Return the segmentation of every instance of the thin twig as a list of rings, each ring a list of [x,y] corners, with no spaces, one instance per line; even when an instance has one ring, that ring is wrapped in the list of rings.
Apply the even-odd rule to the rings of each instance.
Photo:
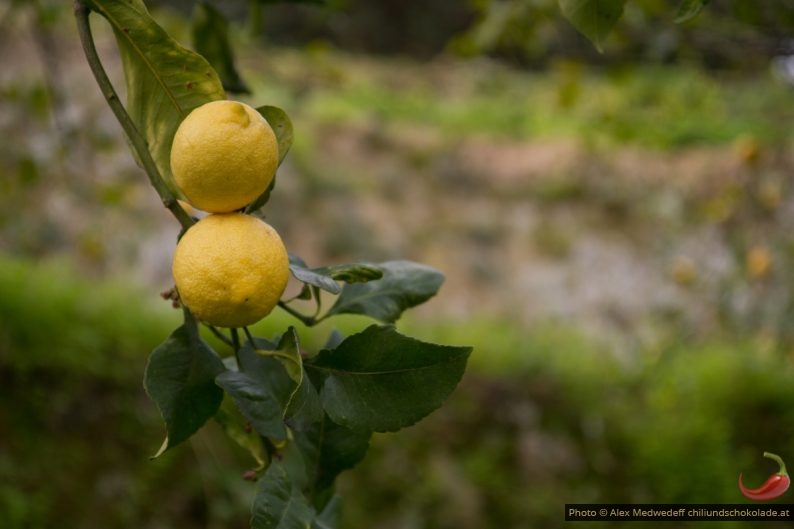
[[[223,334],[220,330],[215,327],[211,325],[205,325],[217,338],[230,347],[233,347],[233,343],[230,338]]]
[[[263,445],[266,451],[268,458],[271,462],[275,458],[282,459],[278,452],[278,449],[270,438],[266,437],[262,437]]]
[[[184,324],[186,329],[188,333],[189,340],[191,344],[196,345],[200,342],[200,339],[198,327],[198,323],[196,319],[192,314],[187,307],[183,305],[182,308],[184,320]]]
[[[152,185],[157,192],[166,208],[170,210],[185,230],[195,222],[179,204],[175,196],[167,186],[148,148],[147,142],[135,125],[120,100],[104,68],[98,55],[91,31],[89,18],[90,10],[81,0],[75,0],[74,10],[79,36],[87,61],[104,97],[129,139]]]
[[[253,349],[256,349],[256,345],[255,340],[253,336],[248,328],[244,326],[243,329],[250,344]]]
[[[243,370],[241,361],[239,353],[241,348],[239,335],[238,328],[232,328],[230,329],[235,357],[239,371]]]
[[[310,327],[320,322],[316,318],[302,314],[280,300],[277,305],[288,313],[301,321],[305,325]]]

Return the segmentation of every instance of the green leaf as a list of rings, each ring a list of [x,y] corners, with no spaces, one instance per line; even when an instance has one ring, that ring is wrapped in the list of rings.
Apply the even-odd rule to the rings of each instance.
[[[167,436],[161,448],[154,457],[158,457],[166,450],[189,438],[193,434],[210,418],[216,414],[223,398],[223,392],[213,383],[217,375],[225,370],[221,360],[196,334],[189,332],[187,325],[183,325],[173,332],[166,341],[155,349],[150,356],[145,370],[144,385],[146,392],[156,404],[166,424]]]
[[[322,419],[322,407],[319,400],[319,396],[306,375],[300,353],[297,332],[294,327],[289,327],[288,331],[281,337],[277,346],[273,347],[262,341],[258,341],[254,352],[258,358],[250,358],[247,349],[242,353],[241,358],[244,368],[260,373],[262,377],[267,377],[284,409],[284,417],[292,428],[303,428]],[[273,364],[274,360],[281,364],[282,369],[276,368]]]
[[[285,414],[286,421],[290,428],[297,431],[302,431],[310,428],[316,423],[322,420],[323,414],[323,410],[319,395],[309,379],[304,367],[302,367],[302,379],[300,385],[291,400]]]
[[[256,199],[250,204],[246,208],[244,212],[249,214],[258,210],[266,204],[269,200],[271,194],[275,186],[277,180],[276,175],[271,181],[267,189]]]
[[[280,108],[266,105],[255,108],[266,120],[273,130],[277,138],[279,154],[279,164],[283,161],[293,142],[293,128],[292,123],[288,115]]]
[[[337,329],[333,329],[329,335],[323,348],[328,349],[334,349],[339,346],[344,339],[344,335]]]
[[[322,510],[312,522],[312,529],[334,529],[338,524],[341,512],[341,505],[342,507],[341,497],[337,495],[333,495]]]
[[[289,255],[290,267],[290,271],[296,279],[308,285],[314,286],[336,295],[340,293],[342,289],[339,285],[333,278],[326,274],[322,274],[306,267],[306,265],[298,256]]]
[[[352,264],[344,264],[315,268],[314,272],[328,276],[335,280],[347,283],[356,283],[372,281],[383,277],[383,271],[379,266],[366,263],[354,263]]]
[[[383,276],[383,272],[378,266],[365,263],[342,264],[316,268],[308,268],[304,261],[295,255],[290,255],[290,269],[294,277],[304,283],[324,290],[336,295],[343,291],[337,281],[348,283],[366,282],[379,279]]]
[[[228,29],[228,22],[222,13],[206,1],[197,2],[195,7],[191,30],[192,41],[194,49],[206,59],[218,73],[224,87],[227,91],[237,93],[250,94],[250,91],[236,69],[232,49],[229,42]]]
[[[302,367],[302,359],[300,355],[297,331],[291,325],[280,339],[276,348],[261,347],[261,343],[255,350],[256,354],[260,356],[273,357],[281,363],[290,379],[297,385],[301,384],[303,376]],[[242,361],[245,366],[248,359],[247,354]],[[293,399],[291,394],[286,403]],[[272,375],[272,370],[267,373]]]
[[[257,432],[263,436],[279,440],[286,439],[287,435],[283,421],[284,409],[265,380],[256,377],[243,372],[227,371],[219,375],[216,379],[217,385],[224,389],[234,400],[243,415]]]
[[[675,23],[683,23],[688,21],[697,17],[710,0],[682,0],[678,7],[674,20]]]
[[[298,347],[297,332],[291,327],[280,339],[276,347],[264,340],[257,340],[255,344],[248,343],[239,350],[240,370],[223,373],[216,379],[216,383],[228,392],[235,402],[243,415],[248,419],[255,430],[264,436],[279,440],[288,438],[284,420],[293,418],[296,424],[303,425],[319,420],[322,412],[318,395],[312,395],[309,381],[305,376]]]
[[[589,39],[600,52],[602,47],[604,41],[622,15],[626,0],[558,0],[563,14],[575,28]]]
[[[246,428],[246,424],[247,420],[242,416],[231,397],[226,396],[214,418],[230,438],[242,448],[248,452],[256,462],[256,470],[261,470],[265,468],[267,462],[267,458],[260,434],[251,428]]]
[[[355,431],[335,423],[326,415],[322,421],[315,423],[311,429],[303,432],[295,432],[295,442],[299,448],[304,460],[307,481],[310,485],[309,496],[315,498],[315,507],[320,508],[330,499],[331,489],[337,476],[343,471],[352,468],[363,459],[368,449],[372,431]]]
[[[394,322],[399,318],[404,310],[423,303],[436,294],[444,279],[443,274],[437,270],[428,266],[408,261],[391,261],[376,265],[383,273],[382,278],[364,283],[346,284],[336,302],[325,316],[345,313],[367,315],[378,320],[389,323]]]
[[[267,470],[262,479],[258,482],[252,508],[251,529],[308,529],[315,515],[314,511],[300,489],[294,485],[283,463],[278,460],[274,460]]]
[[[183,47],[171,38],[152,18],[141,0],[87,0],[87,5],[108,20],[115,33],[125,75],[127,94],[126,108],[137,128],[146,139],[153,158],[164,179],[174,193],[179,193],[174,183],[170,168],[170,149],[177,127],[191,110],[208,102],[224,98],[225,94],[217,74],[202,56]]]
[[[286,112],[279,108],[274,106],[261,106],[256,109],[266,120],[275,133],[278,142],[279,158],[279,164],[282,163],[293,142],[293,128],[292,123]],[[267,190],[246,208],[246,212],[250,213],[259,209],[265,205],[269,199],[276,182],[276,177],[271,182]]]
[[[335,423],[355,430],[394,431],[417,422],[442,404],[462,377],[471,348],[431,344],[401,335],[391,326],[372,325],[360,333],[348,337],[334,350],[323,350],[306,365],[307,370],[316,372],[321,389],[320,396],[324,409]]]

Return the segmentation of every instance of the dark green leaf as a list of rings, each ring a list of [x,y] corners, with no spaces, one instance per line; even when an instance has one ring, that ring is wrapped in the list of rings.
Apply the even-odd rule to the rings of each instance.
[[[260,358],[269,356],[274,358],[282,364],[292,382],[296,385],[300,385],[303,376],[302,367],[302,359],[300,355],[297,331],[293,327],[289,327],[288,329],[280,339],[276,349],[270,349],[257,346],[255,351]],[[244,357],[243,364],[246,364],[248,357]],[[292,394],[286,403],[288,404],[292,398]],[[272,370],[267,373],[272,374]],[[293,388],[293,396],[295,391]]]
[[[322,510],[312,522],[312,529],[335,529],[337,526],[339,521],[342,503],[339,495],[333,495]]]
[[[225,370],[221,360],[196,334],[190,333],[187,326],[183,325],[173,332],[169,338],[152,352],[145,370],[144,385],[146,392],[157,405],[166,424],[167,436],[161,448],[154,457],[158,456],[168,449],[187,439],[194,433],[210,418],[216,414],[223,398],[223,392],[214,383],[216,376]]]
[[[295,278],[307,284],[324,290],[336,295],[343,291],[337,281],[348,283],[365,282],[379,279],[383,276],[383,272],[378,266],[365,263],[358,263],[337,265],[315,268],[309,268],[298,256],[290,255],[290,270]]]
[[[290,255],[290,270],[294,277],[305,284],[317,287],[334,294],[340,294],[341,288],[337,282],[330,276],[316,272],[314,270],[307,268],[304,262],[296,256]]]
[[[261,437],[258,432],[246,427],[247,420],[241,414],[237,408],[232,398],[228,396],[224,398],[220,408],[216,414],[215,419],[220,425],[228,436],[242,448],[249,452],[255,461],[257,470],[264,469],[267,459]]]
[[[304,429],[314,423],[322,420],[323,414],[322,407],[317,392],[306,375],[299,349],[297,332],[294,327],[290,327],[280,340],[278,345],[275,349],[269,350],[260,346],[255,351],[259,358],[254,362],[243,361],[244,365],[251,365],[251,369],[267,369],[266,373],[270,380],[272,387],[278,388],[278,394],[285,396],[289,395],[288,400],[282,400],[282,404],[285,408],[284,417],[288,420],[291,427],[295,429]],[[283,370],[268,368],[268,364],[273,358],[282,365]]]
[[[563,14],[575,28],[589,39],[600,52],[604,41],[622,15],[626,0],[558,0]]]
[[[264,476],[258,483],[252,508],[251,529],[307,529],[314,518],[314,511],[300,489],[294,485],[283,463],[277,459],[272,461]]]
[[[302,268],[308,268],[308,267],[305,261],[300,257],[294,254],[289,254],[289,261],[290,265],[296,265]]]
[[[326,349],[334,349],[339,346],[344,339],[344,337],[340,331],[336,329],[333,329],[328,338],[323,348]]]
[[[303,432],[295,432],[295,441],[304,459],[307,481],[310,485],[309,496],[316,499],[326,493],[330,493],[335,479],[342,471],[352,468],[363,459],[369,447],[369,442],[372,435],[370,431],[355,431],[335,423],[325,416],[323,420],[314,424],[312,428]],[[315,500],[315,508],[323,507]]]
[[[256,109],[266,120],[275,133],[278,142],[279,158],[280,163],[283,161],[291,146],[293,141],[293,128],[292,123],[288,115],[280,108],[273,106],[261,106]]]
[[[300,292],[296,297],[297,299],[306,300],[311,300],[313,296],[312,292],[312,288],[316,288],[317,287],[312,287],[308,284],[304,284]]]
[[[256,109],[266,120],[275,133],[277,139],[279,154],[279,164],[283,161],[293,142],[293,129],[291,121],[287,114],[280,108],[273,106],[261,106]],[[271,182],[267,190],[246,208],[246,211],[250,213],[259,209],[267,203],[274,188],[276,183],[276,177]]]
[[[695,18],[711,0],[682,0],[678,7],[674,21],[676,23],[683,23]]]
[[[416,422],[440,406],[456,386],[463,374],[471,348],[438,345],[424,342],[401,335],[391,326],[372,325],[362,332],[348,337],[335,349],[322,351],[306,365],[307,370],[314,371],[319,375],[317,382],[321,384],[321,398],[323,406],[332,420],[338,424],[355,430],[394,431]]]
[[[254,429],[264,436],[279,440],[286,439],[285,419],[292,419],[296,425],[306,425],[319,420],[322,412],[318,397],[304,375],[295,329],[291,327],[281,338],[276,347],[264,340],[257,340],[253,347],[249,342],[239,350],[238,355],[241,363],[239,372],[225,372],[215,381],[232,396],[243,415],[250,421]]]
[[[271,181],[268,187],[259,197],[246,207],[245,212],[247,213],[251,213],[258,210],[267,203],[274,188],[275,188],[277,178],[276,174]]]
[[[192,24],[192,40],[194,49],[206,59],[218,73],[225,89],[230,92],[249,94],[250,91],[236,70],[232,49],[229,42],[228,29],[228,22],[222,13],[206,1],[196,3]]]
[[[217,385],[224,389],[234,400],[241,412],[259,434],[278,440],[286,439],[286,429],[283,422],[284,409],[274,394],[272,389],[266,381],[243,372],[228,371],[219,375],[216,379]]]
[[[379,266],[365,263],[354,263],[352,264],[345,264],[328,266],[314,269],[316,273],[326,275],[338,281],[349,283],[353,283],[366,282],[379,279],[383,277],[383,271]]]
[[[146,139],[152,156],[164,178],[174,193],[179,193],[174,183],[170,168],[170,149],[177,127],[191,110],[208,102],[224,98],[225,94],[217,74],[203,57],[181,46],[168,35],[152,18],[141,0],[87,0],[89,7],[107,19],[114,30],[126,79],[127,97],[126,108],[137,128]]]
[[[299,369],[302,362],[298,351],[297,334],[292,326],[280,339],[275,348],[272,343],[258,338],[255,344],[248,343],[238,352],[241,364],[240,369],[270,387],[275,395],[282,410],[287,408],[299,384],[302,373]]]
[[[403,311],[424,302],[436,294],[444,279],[443,274],[437,270],[428,266],[408,261],[391,261],[376,265],[383,273],[382,278],[364,283],[346,284],[336,302],[328,312],[327,316],[345,313],[366,315],[384,322],[394,322],[400,317]]]
[[[301,383],[290,402],[285,414],[287,422],[291,429],[301,431],[311,428],[316,423],[322,420],[323,414],[323,410],[318,393],[312,384],[304,367],[303,370]]]

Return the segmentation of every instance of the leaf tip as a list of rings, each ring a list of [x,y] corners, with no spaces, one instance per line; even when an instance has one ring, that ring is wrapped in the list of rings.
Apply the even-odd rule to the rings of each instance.
[[[166,451],[170,448],[169,443],[169,438],[167,434],[161,446],[155,454],[149,457],[149,460],[153,460],[158,458]]]

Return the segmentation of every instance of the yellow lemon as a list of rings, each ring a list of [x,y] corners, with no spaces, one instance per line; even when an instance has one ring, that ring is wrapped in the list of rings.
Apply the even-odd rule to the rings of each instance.
[[[288,280],[289,266],[288,254],[278,234],[270,225],[255,217],[239,213],[209,215],[188,229],[177,245],[173,259],[172,272],[181,301],[199,320],[212,325],[223,327],[241,327],[255,323],[271,312],[278,302],[285,289]]]
[[[219,213],[229,212],[242,208],[254,200],[268,188],[276,172],[279,156],[276,136],[269,124],[256,110],[240,102],[220,100],[207,103],[193,110],[180,124],[174,136],[170,158],[171,168],[176,184],[190,203],[197,208],[208,212]]]

